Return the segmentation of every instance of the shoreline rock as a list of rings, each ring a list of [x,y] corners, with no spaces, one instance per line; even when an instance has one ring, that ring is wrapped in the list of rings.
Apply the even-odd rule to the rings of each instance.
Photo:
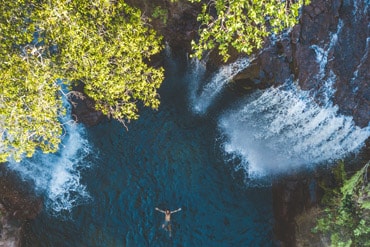
[[[29,220],[35,219],[40,212],[41,212],[43,205],[42,199],[35,194],[30,188],[34,188],[32,185],[21,180],[17,174],[7,169],[5,164],[0,164],[0,191],[1,189],[0,198],[0,246],[7,247],[16,247],[21,246],[22,236],[22,230],[25,223]]]
[[[370,88],[369,84],[370,78],[370,58],[368,49],[370,32],[367,22],[368,15],[364,4],[360,4],[355,11],[346,1],[336,0],[325,1],[311,0],[311,4],[303,8],[299,23],[288,33],[282,34],[279,39],[266,42],[264,50],[248,68],[238,74],[234,79],[236,84],[240,84],[239,88],[263,89],[268,87],[280,85],[288,80],[298,81],[301,89],[320,92],[326,83],[333,83],[334,90],[333,103],[338,106],[341,114],[352,116],[356,124],[361,127],[369,126],[370,119]],[[316,99],[319,103],[323,96],[318,93]],[[356,28],[351,27],[356,24]]]
[[[101,111],[99,111],[95,110],[94,105],[95,105],[94,101],[85,95],[83,91],[83,85],[81,84],[74,88],[69,97],[69,102],[71,103],[72,107],[72,118],[78,123],[82,123],[86,126],[89,127],[97,125],[104,119],[106,119],[106,118]]]
[[[320,234],[313,234],[311,230],[316,224],[316,219],[322,214],[321,201],[325,192],[318,184],[331,184],[331,187],[340,186],[335,183],[335,179],[332,170],[325,168],[315,170],[312,174],[308,175],[297,174],[286,177],[274,182],[272,186],[273,196],[273,211],[275,220],[274,229],[275,238],[280,242],[280,246],[284,247],[309,246],[329,246],[329,241],[328,236],[324,236]],[[350,172],[348,173],[353,174],[364,166],[370,159],[370,139],[363,150],[357,154],[344,160],[344,164]]]

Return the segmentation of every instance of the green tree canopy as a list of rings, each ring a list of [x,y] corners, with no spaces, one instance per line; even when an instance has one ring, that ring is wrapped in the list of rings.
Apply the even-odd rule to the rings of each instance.
[[[277,33],[296,24],[300,7],[305,3],[310,1],[298,0],[209,0],[207,4],[203,4],[202,11],[198,18],[202,26],[199,32],[199,39],[197,42],[193,41],[192,46],[195,52],[196,57],[201,58],[204,52],[217,47],[220,54],[226,62],[229,57],[229,49],[232,47],[242,53],[251,54],[254,50],[262,47],[264,38],[273,33]],[[192,2],[201,2],[201,0],[188,0]]]
[[[123,123],[138,118],[138,103],[156,109],[159,105],[159,98],[157,91],[163,79],[163,69],[148,66],[151,57],[162,49],[161,40],[154,31],[148,28],[145,20],[139,10],[132,8],[122,1],[98,0],[0,0],[1,9],[0,16],[0,128],[1,133],[0,152],[0,163],[11,157],[20,160],[24,155],[31,156],[38,147],[44,152],[55,152],[58,148],[64,125],[60,122],[60,118],[65,112],[62,103],[62,84],[69,86],[83,82],[86,94],[96,102],[95,108]]]
[[[348,179],[344,169],[344,164],[343,162],[335,169],[335,173],[336,182],[342,185],[338,188],[336,187],[333,189],[323,186],[321,187],[326,191],[322,202],[325,207],[321,217],[317,219],[316,227],[313,230],[313,232],[330,236],[331,246],[370,246],[370,199],[369,194],[370,188],[370,184],[368,179],[370,162],[367,163],[363,168],[358,171]]]

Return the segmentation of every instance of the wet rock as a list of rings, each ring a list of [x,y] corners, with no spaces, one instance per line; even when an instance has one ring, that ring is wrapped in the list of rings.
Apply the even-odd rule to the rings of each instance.
[[[91,100],[87,98],[83,100],[79,99],[73,99],[74,103],[74,108],[73,106],[72,114],[76,122],[85,124],[87,126],[93,126],[99,124],[104,117],[104,115],[99,111],[95,110],[94,106],[94,102]]]
[[[254,59],[250,66],[235,76],[234,81],[239,84],[243,84],[243,87],[248,87],[252,89],[264,89],[269,87],[283,84],[286,80],[290,78],[292,73],[290,65],[292,61],[292,51],[289,38],[285,37],[279,40],[273,45],[265,45],[267,46],[255,59],[253,54],[250,59]]]
[[[289,42],[283,44],[287,47],[279,50],[287,55],[286,63],[275,63],[272,67],[267,60],[258,58],[261,69],[265,71],[272,69],[283,71],[279,66],[285,66],[290,68],[289,72],[296,79],[303,90],[313,90],[318,91],[329,78],[333,76],[335,92],[333,100],[339,107],[341,113],[352,116],[356,124],[362,127],[367,126],[370,121],[370,89],[369,85],[370,77],[370,63],[369,48],[370,42],[369,15],[363,2],[359,1],[355,10],[352,2],[336,0],[326,1],[312,0],[310,5],[303,8],[299,24],[294,27],[289,36]],[[275,234],[277,239],[281,241],[282,246],[306,246],[301,244],[308,243],[308,246],[324,246],[328,239],[315,239],[308,236],[309,231],[314,222],[308,219],[308,215],[315,216],[321,212],[316,207],[320,199],[320,192],[317,191],[316,202],[312,201],[312,191],[310,192],[310,183],[318,178],[303,179],[298,176],[284,179],[274,183],[273,187],[275,224]],[[323,60],[319,61],[315,49],[322,52]],[[370,154],[368,141],[364,153]],[[258,73],[254,72],[251,77],[258,77]],[[268,53],[274,57],[280,53]],[[320,62],[325,67],[320,69]],[[282,45],[277,42],[274,46]]]
[[[245,87],[264,88],[273,85],[278,85],[292,78],[297,81],[303,90],[320,91],[328,82],[332,82],[335,92],[332,102],[339,106],[340,113],[353,117],[356,124],[361,127],[367,126],[370,121],[370,91],[369,87],[370,75],[370,57],[369,53],[370,37],[369,14],[365,3],[360,1],[355,4],[350,1],[333,0],[327,1],[312,0],[310,5],[303,7],[299,22],[288,35],[281,35],[276,42],[271,41],[266,43],[264,50],[251,65],[235,77],[235,81]],[[316,101],[320,102],[320,94]]]
[[[16,247],[21,246],[21,239],[22,225],[20,221],[15,219],[14,218],[10,213],[6,212],[6,209],[2,206],[4,205],[0,204],[0,209],[1,213],[0,220],[1,224],[0,231],[0,246],[5,247]]]
[[[169,43],[174,51],[186,51],[187,53],[191,53],[191,41],[194,40],[197,34],[197,29],[199,25],[196,21],[199,9],[192,5],[174,5],[177,7],[170,11],[172,17],[169,22],[163,30],[162,34]]]
[[[299,42],[295,42],[293,47],[294,59],[294,71],[299,82],[302,88],[308,90],[318,90],[329,77],[333,77],[335,92],[333,102],[338,105],[341,112],[346,115],[353,116],[356,124],[362,127],[367,126],[370,120],[369,88],[368,84],[370,77],[369,67],[370,63],[369,48],[369,42],[370,32],[368,24],[367,26],[369,15],[366,9],[365,3],[359,2],[357,6],[347,1],[331,0],[333,1],[313,1],[310,7],[304,8],[300,22],[300,26],[294,30],[292,37],[299,37]],[[313,51],[315,46],[328,54],[320,54],[328,57],[323,57],[327,62],[318,60],[316,55]],[[320,61],[325,68],[325,74],[320,76],[319,66]]]
[[[7,212],[11,214],[15,219],[22,220],[34,219],[38,215],[42,209],[42,201],[40,197],[36,196],[34,192],[28,188],[33,188],[33,185],[25,182],[20,179],[14,172],[10,171],[1,163],[0,170],[0,202],[5,210]]]
[[[303,212],[304,210],[309,208],[315,201],[317,197],[310,195],[314,192],[310,192],[310,179],[303,176],[291,176],[291,177],[282,179],[274,182],[272,187],[273,197],[273,210],[275,222],[274,230],[275,238],[280,241],[281,245],[285,247],[295,246],[296,240],[295,232],[296,226],[295,217]]]
[[[0,169],[0,242],[0,246],[9,247],[16,247],[21,245],[21,236],[23,225],[29,220],[36,218],[39,213],[41,212],[43,203],[41,198],[35,195],[33,191],[29,190],[32,186],[25,182],[21,181],[19,177],[14,172],[7,170],[4,164],[0,164]]]
[[[72,115],[74,120],[78,123],[82,123],[86,125],[87,126],[93,126],[99,124],[105,117],[101,111],[99,111],[95,110],[94,106],[95,104],[93,100],[86,96],[83,92],[83,85],[78,85],[80,86],[75,87],[71,93],[69,97],[69,101],[71,102],[72,106]]]

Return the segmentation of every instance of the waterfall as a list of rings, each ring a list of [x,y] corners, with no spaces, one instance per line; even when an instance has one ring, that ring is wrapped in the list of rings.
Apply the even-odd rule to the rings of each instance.
[[[289,81],[284,85],[277,88],[271,88],[255,94],[255,98],[244,102],[240,102],[236,108],[228,111],[219,118],[218,125],[223,140],[222,147],[226,157],[237,158],[241,164],[235,169],[243,169],[250,178],[261,177],[283,173],[296,170],[306,169],[318,164],[335,161],[357,151],[364,145],[366,140],[370,135],[370,126],[361,129],[355,125],[352,117],[341,115],[338,111],[338,107],[333,105],[332,100],[335,91],[333,86],[337,77],[335,73],[327,67],[333,48],[338,44],[338,37],[344,26],[343,21],[339,19],[336,32],[330,33],[330,43],[322,47],[315,45],[310,46],[316,52],[316,61],[319,67],[319,72],[313,79],[321,81],[321,86],[318,90],[309,92],[299,90],[294,82]]]
[[[343,158],[350,153],[358,151],[364,144],[365,140],[370,136],[370,126],[361,129],[355,125],[352,117],[344,116],[338,113],[338,107],[328,104],[322,106],[317,104],[310,96],[309,92],[300,90],[291,82],[279,87],[267,89],[253,100],[246,103],[240,102],[238,107],[223,114],[219,119],[218,125],[224,140],[222,145],[225,155],[237,156],[241,161],[240,167],[246,171],[247,176],[251,178],[262,177],[310,167],[314,165]]]
[[[339,111],[337,106],[332,104],[335,91],[334,86],[337,80],[337,75],[328,65],[334,58],[335,49],[340,45],[339,39],[347,30],[346,20],[339,19],[336,30],[329,34],[329,43],[325,44],[321,43],[309,47],[315,51],[317,64],[319,69],[317,74],[312,77],[313,82],[320,82],[317,89],[310,91],[303,91],[296,87],[298,83],[288,79],[286,83],[279,87],[256,92],[253,96],[238,102],[234,108],[227,110],[218,118],[218,126],[221,137],[221,148],[225,155],[225,159],[231,159],[239,164],[235,168],[244,170],[249,178],[258,178],[285,173],[289,171],[307,169],[320,164],[329,164],[359,151],[363,146],[370,135],[370,125],[364,128],[356,126],[352,117],[342,115]],[[254,58],[246,58],[227,66],[222,67],[208,81],[204,79],[204,67],[199,77],[193,76],[196,82],[190,87],[196,88],[191,93],[191,107],[195,113],[204,114],[225,85],[237,73],[248,66]],[[357,77],[357,70],[364,65],[368,56],[369,38],[367,38],[365,52],[353,76],[352,81]],[[356,6],[363,3],[356,0],[355,13],[359,11]],[[369,4],[367,0],[365,11],[366,15]]]
[[[201,82],[205,75],[206,71],[206,62],[203,62],[203,60],[194,59],[190,59],[190,64],[187,66],[191,69],[187,76],[187,81],[189,81],[189,97],[190,105],[192,112],[196,112],[195,106],[197,105],[197,100],[199,97],[197,96],[197,92]]]
[[[230,64],[220,67],[216,73],[212,75],[210,80],[204,79],[205,71],[205,64],[198,60],[192,61],[192,67],[191,65],[192,72],[190,76],[190,81],[193,83],[189,83],[190,87],[190,99],[192,111],[197,114],[201,115],[205,114],[209,106],[213,103],[215,99],[220,93],[226,84],[232,80],[234,76],[244,69],[247,68],[254,59],[254,57],[251,58],[245,57],[241,58]]]
[[[86,160],[87,156],[91,153],[91,147],[84,135],[84,129],[71,120],[70,106],[65,100],[64,104],[68,110],[66,116],[60,120],[64,125],[65,132],[60,149],[56,154],[44,154],[40,152],[36,152],[32,158],[25,159],[20,162],[11,161],[7,164],[9,168],[17,172],[25,180],[29,180],[33,182],[37,193],[42,194],[45,198],[45,205],[47,209],[51,214],[62,215],[71,211],[73,207],[82,203],[87,202],[90,198],[85,186],[80,182],[81,178],[80,173],[82,169],[87,168],[90,164]]]

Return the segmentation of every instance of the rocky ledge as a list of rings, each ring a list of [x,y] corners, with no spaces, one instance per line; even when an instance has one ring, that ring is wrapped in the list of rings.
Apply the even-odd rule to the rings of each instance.
[[[264,88],[281,84],[289,80],[297,81],[302,89],[317,92],[323,91],[324,87],[331,83],[335,91],[333,97],[334,104],[338,105],[340,112],[346,115],[353,116],[354,120],[359,127],[366,127],[370,121],[370,67],[369,44],[370,38],[369,13],[366,4],[362,1],[356,1],[330,0],[326,1],[316,0],[311,0],[310,5],[304,7],[298,24],[290,32],[283,34],[275,40],[269,40],[266,44],[264,49],[249,67],[236,76],[235,80],[237,84],[241,84],[241,88]],[[320,102],[320,93],[316,99]]]
[[[22,227],[27,221],[35,218],[42,210],[42,199],[28,189],[34,187],[29,184],[20,180],[17,174],[6,169],[5,164],[0,164],[0,191],[1,189],[0,198],[0,246],[7,247],[17,247],[21,245],[21,237]]]

